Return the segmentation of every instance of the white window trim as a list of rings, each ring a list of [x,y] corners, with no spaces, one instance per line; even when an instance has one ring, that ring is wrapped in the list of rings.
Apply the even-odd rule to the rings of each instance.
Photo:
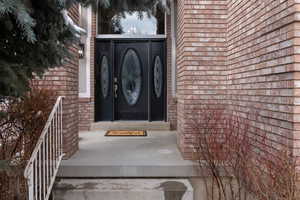
[[[175,97],[176,97],[177,93],[177,70],[176,53],[176,30],[177,32],[175,25],[175,17],[178,17],[176,16],[175,15],[175,4],[174,0],[172,0],[171,3],[171,42],[172,46],[171,59],[171,80],[172,96]]]
[[[87,9],[87,35],[85,44],[85,48],[86,66],[86,92],[79,92],[79,97],[82,98],[90,98],[91,96],[91,73],[91,47],[92,29],[92,8],[90,5]]]
[[[101,39],[116,39],[120,38],[121,40],[121,38],[128,39],[157,39],[155,38],[160,39],[160,38],[165,39],[167,36],[165,34],[153,35],[132,35],[128,34],[130,35],[125,34],[121,35],[123,34],[98,34],[96,37],[96,38]]]

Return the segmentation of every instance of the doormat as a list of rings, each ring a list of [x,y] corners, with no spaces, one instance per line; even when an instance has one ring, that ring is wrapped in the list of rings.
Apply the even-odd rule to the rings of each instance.
[[[147,132],[145,131],[134,131],[128,130],[130,131],[126,130],[109,130],[111,131],[107,131],[105,135],[106,136],[147,136]]]

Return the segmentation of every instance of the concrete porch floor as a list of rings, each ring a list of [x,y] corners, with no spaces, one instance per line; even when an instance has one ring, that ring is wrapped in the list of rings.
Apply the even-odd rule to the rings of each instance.
[[[147,131],[148,135],[147,137],[104,137],[105,131],[92,131],[88,132],[80,132],[79,150],[72,158],[63,161],[58,173],[58,177],[63,178],[112,178],[116,177],[121,178],[142,178],[164,177],[168,178],[191,177],[196,177],[198,173],[197,163],[192,161],[183,160],[182,156],[177,147],[176,138],[176,132],[168,131]]]

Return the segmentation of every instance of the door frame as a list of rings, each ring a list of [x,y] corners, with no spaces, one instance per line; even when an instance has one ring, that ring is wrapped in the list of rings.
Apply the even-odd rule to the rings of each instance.
[[[163,53],[162,57],[164,58],[163,64],[164,66],[163,71],[164,69],[163,78],[163,90],[164,94],[163,105],[164,110],[163,111],[163,119],[160,121],[167,121],[167,97],[168,99],[167,88],[168,83],[167,80],[167,58],[166,37],[152,37],[142,38],[136,37],[138,38],[128,37],[118,37],[114,38],[108,37],[95,37],[94,53],[95,52],[94,58],[95,68],[99,67],[97,60],[97,47],[98,43],[103,41],[110,42],[111,50],[110,49],[111,63],[111,68],[112,78],[109,83],[114,86],[115,63],[115,43],[120,42],[147,42],[148,48],[149,48],[148,57],[148,106],[147,104],[148,110],[148,122],[154,121],[151,118],[151,90],[150,85],[152,85],[151,80],[152,82],[150,71],[151,73],[152,63],[151,56],[152,58],[151,42],[163,42],[164,50],[163,48]],[[118,121],[116,118],[116,102],[113,96],[112,109],[112,119],[109,121]],[[96,83],[97,85],[96,72],[96,68],[94,71],[94,86],[95,84],[94,91],[96,95]],[[97,112],[96,114],[97,110],[95,107],[94,111],[94,121],[97,122],[96,118]],[[114,96],[114,88],[115,87],[111,87],[111,91]],[[96,102],[97,100],[95,95],[95,106],[96,108]]]

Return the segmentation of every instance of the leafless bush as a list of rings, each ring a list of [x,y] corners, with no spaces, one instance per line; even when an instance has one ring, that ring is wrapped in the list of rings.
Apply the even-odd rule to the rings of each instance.
[[[14,98],[10,98],[2,102],[1,107],[2,114],[0,120],[0,195],[0,200],[4,199],[8,200],[13,199],[25,199],[26,187],[26,182],[23,177],[23,171],[26,164],[29,159],[43,128],[53,106],[55,94],[53,91],[35,87],[23,97],[18,99]]]
[[[207,194],[207,198],[213,200],[219,199],[230,200],[245,200],[249,199],[268,200],[296,200],[296,163],[290,148],[286,146],[276,150],[268,145],[267,133],[260,131],[258,135],[253,135],[254,128],[250,126],[250,119],[257,119],[257,114],[249,113],[246,117],[242,117],[235,113],[227,111],[224,107],[216,109],[207,106],[202,108],[194,118],[193,130],[197,135],[195,149],[198,153],[199,157],[199,165],[204,173]]]

